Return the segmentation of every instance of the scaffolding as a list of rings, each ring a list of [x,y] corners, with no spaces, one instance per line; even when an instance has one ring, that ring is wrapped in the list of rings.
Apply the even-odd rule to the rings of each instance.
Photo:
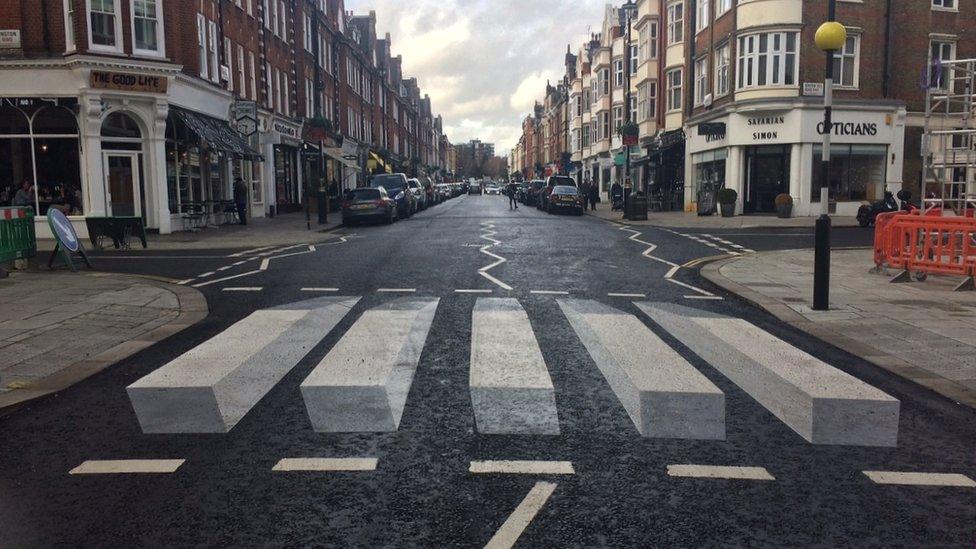
[[[976,129],[976,59],[931,61],[922,82],[926,90],[926,104],[924,133],[922,137],[923,174],[921,204],[924,215],[971,216],[976,209]]]

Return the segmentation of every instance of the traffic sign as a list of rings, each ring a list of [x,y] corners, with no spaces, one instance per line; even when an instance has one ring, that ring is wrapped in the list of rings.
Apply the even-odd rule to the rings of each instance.
[[[47,212],[48,224],[58,241],[63,247],[72,252],[77,252],[79,249],[79,240],[77,234],[72,225],[62,211],[52,208]]]

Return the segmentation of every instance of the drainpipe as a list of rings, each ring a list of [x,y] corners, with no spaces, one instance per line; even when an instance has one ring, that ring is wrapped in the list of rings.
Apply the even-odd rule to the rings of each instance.
[[[891,46],[891,42],[893,29],[893,19],[892,12],[894,0],[886,0],[885,17],[885,33],[884,52],[883,75],[883,97],[890,98],[890,89],[891,77],[890,70],[892,62],[891,58],[893,51]]]

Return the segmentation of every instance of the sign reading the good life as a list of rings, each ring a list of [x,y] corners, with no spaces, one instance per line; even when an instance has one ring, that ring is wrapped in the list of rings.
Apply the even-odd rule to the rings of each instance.
[[[92,70],[91,75],[91,80],[90,84],[92,88],[128,91],[145,92],[166,94],[168,87],[168,80],[165,76],[145,75]]]

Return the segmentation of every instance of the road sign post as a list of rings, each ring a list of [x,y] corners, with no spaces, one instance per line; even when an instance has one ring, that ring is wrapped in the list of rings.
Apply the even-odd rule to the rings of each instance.
[[[56,240],[56,246],[49,259],[48,268],[53,269],[56,256],[60,255],[65,263],[73,272],[77,271],[72,258],[72,254],[79,254],[88,268],[93,268],[72,224],[60,210],[52,208],[47,213],[48,224]]]

